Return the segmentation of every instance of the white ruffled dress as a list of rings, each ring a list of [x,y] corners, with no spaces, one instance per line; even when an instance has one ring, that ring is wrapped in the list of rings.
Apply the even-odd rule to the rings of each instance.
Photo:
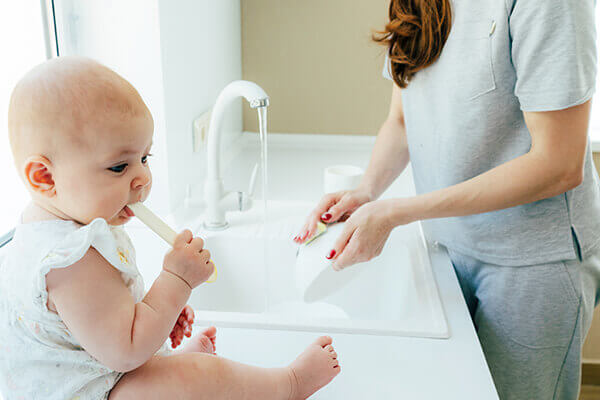
[[[90,247],[94,247],[112,266],[120,271],[124,282],[136,302],[140,302],[144,295],[144,283],[135,263],[135,252],[129,237],[121,227],[110,226],[104,219],[97,219],[84,226],[71,221],[55,220],[21,224],[16,227],[14,238],[6,247],[0,250],[0,390],[5,400],[28,399],[70,400],[107,399],[109,392],[123,374],[107,368],[83,349],[75,337],[73,337],[59,316],[47,308],[46,274],[52,269],[69,267],[82,258]],[[160,351],[167,351],[166,343]]]

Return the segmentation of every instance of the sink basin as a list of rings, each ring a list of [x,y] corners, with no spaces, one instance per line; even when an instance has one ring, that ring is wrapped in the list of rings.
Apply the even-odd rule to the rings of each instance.
[[[261,206],[244,213],[228,213],[232,228],[219,232],[210,232],[197,229],[195,233],[203,238],[218,269],[218,278],[216,282],[202,285],[194,290],[188,302],[195,310],[197,323],[228,327],[310,331],[445,338],[450,335],[420,225],[415,223],[393,230],[383,251],[380,256],[357,267],[361,269],[359,276],[338,291],[314,303],[305,303],[294,279],[294,272],[297,246],[291,239],[297,232],[308,209],[304,207],[293,207],[288,204],[277,207],[270,206],[268,224],[263,225]]]

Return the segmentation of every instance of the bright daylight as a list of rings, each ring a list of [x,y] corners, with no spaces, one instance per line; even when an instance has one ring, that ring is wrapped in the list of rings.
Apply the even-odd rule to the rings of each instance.
[[[168,0],[30,0],[3,2],[0,23],[3,57],[0,67],[0,164],[4,195],[0,209],[0,400],[259,400],[600,400],[600,106],[597,100],[600,53],[600,9],[594,0]]]

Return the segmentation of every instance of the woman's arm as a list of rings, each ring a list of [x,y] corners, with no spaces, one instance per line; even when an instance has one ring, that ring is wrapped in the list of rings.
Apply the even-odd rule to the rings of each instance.
[[[378,198],[406,167],[409,161],[409,155],[401,94],[401,89],[397,85],[393,84],[393,88],[389,113],[387,118],[382,125],[377,136],[368,167],[362,180],[359,187],[369,193],[371,200]]]
[[[512,160],[464,182],[443,189],[409,198],[395,200],[391,215],[396,225],[424,219],[470,215],[502,209],[533,202],[558,195],[574,188],[582,182],[587,140],[587,135],[591,104],[591,100],[581,105],[558,111],[524,113],[526,123],[532,137],[532,146],[528,153]]]
[[[469,215],[502,209],[558,195],[581,184],[587,141],[587,132],[590,110],[590,101],[582,105],[559,111],[525,113],[525,119],[532,138],[532,147],[528,153],[464,182],[443,189],[409,198],[399,198],[380,200],[366,204],[356,210],[348,220],[328,257],[334,259],[333,269],[338,270],[359,262],[370,260],[381,252],[392,229],[396,226],[424,219]]]

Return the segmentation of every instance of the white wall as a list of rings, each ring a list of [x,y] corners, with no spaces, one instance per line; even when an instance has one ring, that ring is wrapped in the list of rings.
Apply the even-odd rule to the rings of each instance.
[[[184,198],[186,185],[191,182],[201,191],[204,174],[205,161],[203,153],[192,153],[192,123],[195,118],[211,108],[218,94],[229,82],[241,78],[241,13],[239,0],[159,0],[160,30],[160,43],[162,51],[162,64],[166,126],[168,134],[167,151],[169,162],[169,180],[170,202],[173,209],[181,204]],[[223,125],[221,148],[226,147],[242,130],[242,116],[241,101],[237,101],[227,112]]]
[[[92,57],[117,71],[135,86],[149,106],[155,121],[155,136],[151,166],[154,177],[154,186],[148,204],[161,214],[177,208],[183,201],[187,184],[193,183],[202,188],[204,154],[192,152],[192,121],[212,106],[220,90],[230,81],[241,78],[241,21],[239,0],[119,0],[107,0],[100,2],[84,2],[76,0],[62,0],[57,2],[57,23],[61,55],[76,54]],[[230,110],[224,125],[225,136],[221,142],[225,146],[242,132],[241,106],[240,102]]]
[[[153,116],[155,125],[153,152],[154,156],[150,161],[154,180],[153,189],[147,203],[160,213],[165,213],[169,207],[168,184],[168,169],[166,124],[165,120],[158,6],[157,0],[104,0],[100,2],[94,1],[63,0],[55,2],[60,55],[82,55],[91,57],[113,69],[134,85],[148,106]]]

